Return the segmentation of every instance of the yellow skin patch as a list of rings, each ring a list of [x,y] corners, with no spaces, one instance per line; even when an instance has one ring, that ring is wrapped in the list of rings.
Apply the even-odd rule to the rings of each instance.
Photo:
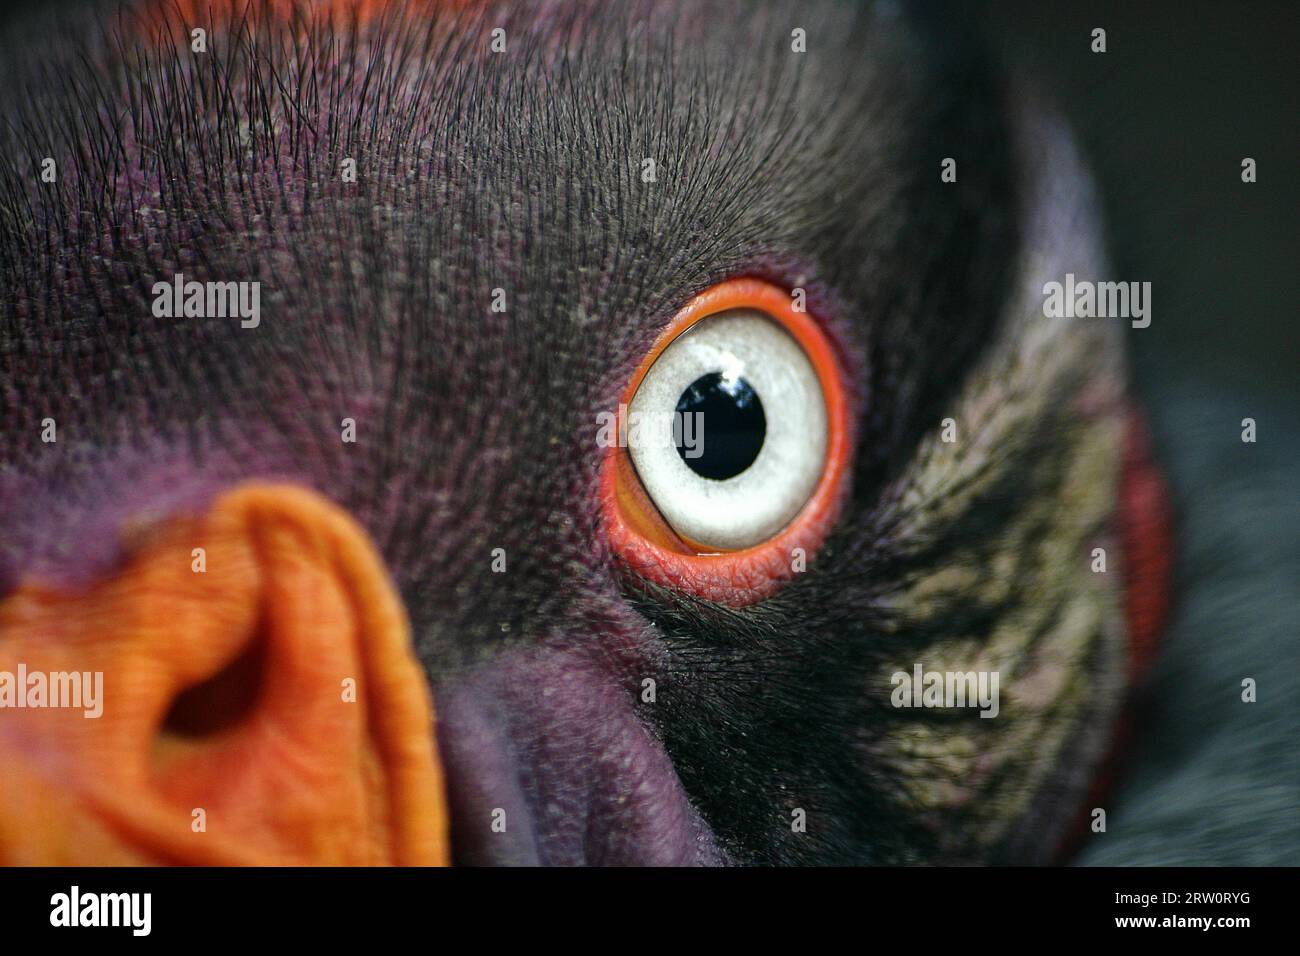
[[[1077,749],[1083,727],[1110,728],[1118,716],[1123,690],[1124,640],[1119,546],[1112,527],[1122,453],[1124,403],[1122,357],[1114,323],[1043,318],[1031,290],[1013,306],[987,356],[971,374],[953,410],[959,441],[943,443],[938,429],[926,438],[890,493],[895,502],[893,538],[905,548],[922,550],[968,515],[986,515],[999,506],[1006,513],[958,549],[945,550],[942,569],[904,581],[886,600],[899,631],[920,633],[962,616],[992,623],[981,633],[939,633],[912,648],[912,658],[894,661],[873,678],[872,695],[888,700],[891,674],[921,660],[927,670],[944,672],[995,671],[1000,675],[1001,705],[997,719],[952,719],[952,711],[897,710],[889,733],[871,746],[875,757],[890,767],[911,808],[938,836],[942,857],[950,861],[980,861],[1013,838],[1054,768],[1068,760],[1086,771],[1101,755]],[[1115,557],[1111,574],[1092,573],[1088,555],[1098,545]],[[1054,832],[1063,832],[1071,809],[1056,807]],[[1098,747],[1112,734],[1093,733]]]
[[[119,572],[82,590],[61,590],[26,581],[0,605],[0,670],[103,672],[103,716],[89,720],[79,708],[0,709],[0,864],[441,865],[448,863],[448,816],[433,732],[433,711],[423,671],[412,649],[406,612],[367,534],[347,514],[315,493],[293,486],[249,484],[226,493],[202,517],[184,517],[129,531],[133,552]],[[255,660],[256,691],[234,721],[205,732],[179,731],[167,721],[178,696],[248,659]],[[230,680],[209,684],[218,711],[232,687]],[[206,571],[193,571],[194,548],[205,550]]]

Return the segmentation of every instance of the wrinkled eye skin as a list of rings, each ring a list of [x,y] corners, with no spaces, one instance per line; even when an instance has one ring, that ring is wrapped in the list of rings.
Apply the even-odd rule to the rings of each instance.
[[[808,554],[818,551],[848,492],[853,424],[844,364],[824,326],[802,308],[802,296],[751,276],[722,282],[692,299],[673,319],[638,365],[623,394],[618,442],[610,442],[602,466],[601,502],[604,531],[621,566],[640,579],[735,608],[760,603],[807,566]],[[728,392],[700,393],[709,384],[726,385]],[[699,472],[716,468],[716,478]],[[712,417],[699,410],[713,405]],[[736,435],[738,422],[749,428]]]

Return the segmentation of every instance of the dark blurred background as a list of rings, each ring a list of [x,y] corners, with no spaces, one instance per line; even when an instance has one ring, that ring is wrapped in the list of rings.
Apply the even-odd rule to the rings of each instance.
[[[1061,3],[1006,0],[965,8],[979,11],[991,41],[1031,68],[1068,113],[1102,187],[1117,278],[1153,282],[1153,326],[1131,337],[1136,361],[1173,362],[1209,383],[1296,387],[1300,341],[1295,319],[1300,290],[1300,179],[1299,71],[1300,5],[1294,2],[1184,3],[1083,2]],[[1107,30],[1107,53],[1097,55],[1090,50],[1092,28]],[[1241,182],[1243,157],[1258,161],[1258,182]]]

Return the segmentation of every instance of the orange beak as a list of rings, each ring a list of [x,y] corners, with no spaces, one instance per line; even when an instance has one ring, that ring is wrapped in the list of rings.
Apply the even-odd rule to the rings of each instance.
[[[275,865],[442,865],[448,862],[448,817],[427,683],[412,649],[406,612],[366,534],[340,509],[310,491],[288,486],[247,485],[225,494],[202,516],[177,519],[133,531],[126,562],[113,576],[82,589],[61,589],[26,580],[0,604],[0,865],[236,864]]]

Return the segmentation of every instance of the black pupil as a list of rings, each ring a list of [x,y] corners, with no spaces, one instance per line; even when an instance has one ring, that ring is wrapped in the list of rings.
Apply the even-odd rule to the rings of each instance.
[[[734,477],[748,468],[758,456],[765,440],[766,420],[761,400],[750,384],[742,378],[724,377],[722,372],[712,372],[699,378],[686,388],[677,403],[676,447],[683,460],[696,473],[708,479],[724,480]]]

